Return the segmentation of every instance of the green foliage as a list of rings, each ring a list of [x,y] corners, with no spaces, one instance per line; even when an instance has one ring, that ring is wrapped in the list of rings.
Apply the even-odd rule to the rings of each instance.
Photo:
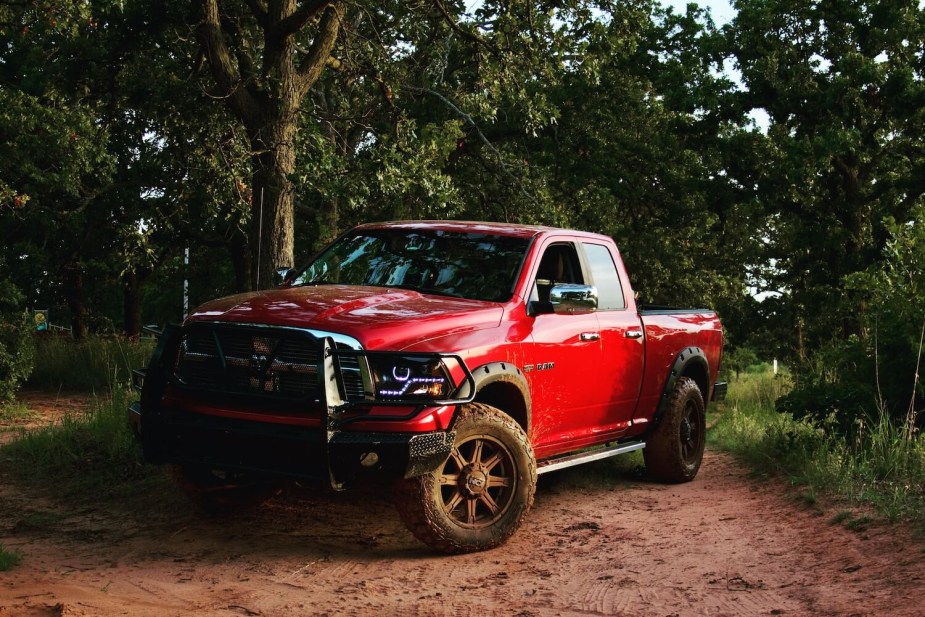
[[[97,400],[94,407],[84,415],[65,415],[60,423],[23,433],[19,438],[3,447],[3,456],[9,460],[14,477],[23,485],[42,488],[64,497],[92,496],[94,500],[109,497],[124,497],[147,489],[162,478],[155,468],[145,465],[140,450],[129,428],[125,415],[132,394],[130,390],[119,388],[113,391],[111,397]]]
[[[21,384],[29,377],[33,367],[33,336],[31,321],[23,311],[23,298],[18,289],[8,280],[3,277],[3,267],[0,268],[0,405],[10,403]],[[0,259],[0,266],[4,264]]]
[[[911,520],[925,527],[925,435],[908,433],[883,414],[871,422],[859,423],[852,437],[845,437],[826,423],[816,424],[774,410],[773,400],[788,389],[788,379],[765,374],[744,374],[731,384],[725,413],[710,434],[711,441],[749,461],[759,473],[785,476],[815,502],[819,494],[859,507],[872,506],[890,520]],[[848,525],[862,527],[871,521],[859,517]]]
[[[738,347],[731,349],[724,349],[722,361],[722,369],[727,372],[731,371],[738,378],[743,372],[754,366],[759,364],[759,357],[753,349],[746,347]]]
[[[798,418],[806,417],[817,421],[832,417],[841,433],[850,433],[859,422],[876,422],[883,414],[908,430],[923,423],[917,412],[925,407],[925,385],[917,377],[921,368],[925,325],[925,209],[921,205],[912,211],[916,220],[904,225],[888,220],[886,226],[890,234],[881,262],[865,271],[846,277],[845,285],[863,308],[860,317],[864,335],[841,340],[837,339],[813,353],[801,372],[795,390],[781,400],[780,409]]]
[[[84,341],[49,336],[37,340],[35,368],[29,381],[30,386],[49,391],[79,391],[105,393],[130,384],[131,370],[146,367],[155,343],[149,341],[132,341],[116,338],[92,337]]]
[[[925,43],[925,11],[917,0],[871,3],[842,0],[810,4],[799,0],[739,0],[737,18],[723,29],[746,88],[737,98],[742,105],[767,113],[769,125],[761,144],[762,160],[752,161],[757,197],[765,212],[758,234],[763,240],[757,259],[756,285],[780,294],[783,301],[774,305],[777,337],[786,338],[799,359],[832,340],[864,335],[864,307],[848,284],[850,277],[882,262],[891,221],[901,226],[916,220],[915,208],[923,202],[925,162],[921,154],[925,136],[925,84],[921,77],[920,51]]]
[[[18,551],[11,551],[6,549],[4,545],[0,542],[0,572],[7,572],[15,568],[22,561],[23,557],[22,553]]]

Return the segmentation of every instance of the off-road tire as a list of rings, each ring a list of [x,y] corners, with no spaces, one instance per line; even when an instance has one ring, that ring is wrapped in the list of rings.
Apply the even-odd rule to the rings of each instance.
[[[180,488],[194,504],[206,513],[219,514],[234,512],[258,507],[281,490],[279,487],[265,480],[238,475],[218,476],[216,472],[206,467],[191,465],[170,464],[166,466],[168,474],[176,486]]]
[[[514,420],[493,406],[472,402],[462,408],[456,426],[456,438],[453,450],[447,461],[436,470],[418,477],[401,480],[397,487],[396,505],[401,518],[415,537],[437,551],[453,554],[487,550],[502,544],[517,530],[533,503],[537,477],[535,458],[526,434]]]
[[[705,406],[701,391],[695,382],[687,377],[680,377],[665,408],[665,413],[647,441],[643,453],[647,472],[653,479],[669,483],[681,483],[693,480],[697,474],[701,464],[705,445],[706,424],[705,419]]]

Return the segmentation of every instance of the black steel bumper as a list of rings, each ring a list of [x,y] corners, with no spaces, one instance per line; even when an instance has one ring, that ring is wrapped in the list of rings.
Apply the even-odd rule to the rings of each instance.
[[[712,401],[721,401],[726,399],[728,388],[728,384],[725,382],[716,382],[714,385],[712,397]]]
[[[407,434],[401,433],[336,431],[331,435],[317,428],[249,421],[170,410],[160,410],[156,419],[144,418],[139,403],[129,407],[129,419],[143,446],[145,458],[154,464],[173,463],[202,465],[210,468],[243,471],[263,475],[330,482],[336,489],[355,482],[416,476],[436,469],[449,456],[455,436],[454,431]]]
[[[342,384],[338,383],[337,354],[374,355],[382,352],[338,352],[330,341],[320,340],[320,395],[312,407],[321,411],[318,427],[239,419],[169,408],[163,405],[163,396],[169,379],[170,366],[179,345],[179,328],[169,328],[159,335],[159,341],[147,371],[134,371],[133,384],[141,393],[141,401],[130,406],[127,417],[142,446],[146,460],[154,464],[172,463],[201,465],[216,469],[235,470],[267,475],[322,480],[337,488],[365,479],[414,477],[437,469],[449,456],[455,437],[453,430],[418,433],[352,431],[344,427],[359,420],[408,421],[431,407],[463,404],[472,400],[475,390],[472,375],[459,356],[449,356],[462,367],[466,379],[457,391],[469,393],[445,400],[432,401],[426,406],[419,401],[391,401],[385,405],[414,408],[412,414],[364,416],[362,402],[355,403],[344,398]]]

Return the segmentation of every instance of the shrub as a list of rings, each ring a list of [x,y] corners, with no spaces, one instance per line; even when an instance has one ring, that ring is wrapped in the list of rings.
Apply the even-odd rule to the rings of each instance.
[[[925,328],[925,207],[921,207],[913,223],[900,225],[887,221],[891,236],[884,250],[883,259],[869,270],[845,277],[845,287],[849,290],[862,326],[861,335],[834,341],[816,352],[797,372],[795,389],[780,401],[778,410],[817,422],[831,417],[835,420],[833,427],[843,434],[851,433],[859,423],[874,424],[884,415],[898,425],[922,425],[917,411],[925,407],[925,389],[918,376],[925,366],[922,362],[922,342]]]
[[[18,289],[7,280],[0,279],[0,404],[11,402],[20,385],[28,378],[32,370],[34,357],[32,332],[30,322],[23,310],[23,298]]]

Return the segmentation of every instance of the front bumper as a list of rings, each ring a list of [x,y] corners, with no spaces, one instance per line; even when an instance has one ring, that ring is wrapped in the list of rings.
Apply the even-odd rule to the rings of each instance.
[[[141,400],[129,408],[128,417],[148,461],[156,464],[173,463],[205,466],[214,469],[235,470],[264,475],[323,480],[339,489],[353,482],[373,479],[414,477],[437,469],[449,457],[455,437],[454,430],[442,430],[410,433],[397,431],[371,432],[351,429],[360,420],[397,423],[410,420],[436,405],[453,406],[471,401],[475,391],[472,375],[459,356],[450,356],[462,367],[465,377],[456,397],[424,404],[417,400],[410,415],[365,415],[363,404],[345,399],[338,363],[339,354],[349,353],[352,357],[379,354],[383,352],[338,351],[330,340],[319,338],[319,387],[314,407],[321,412],[320,422],[310,426],[229,417],[176,408],[163,397],[168,383],[172,383],[170,373],[180,338],[179,328],[168,328],[159,337],[158,346],[146,371],[134,371],[133,384],[141,393]],[[409,408],[410,401],[391,401],[391,406]]]
[[[210,468],[241,471],[262,475],[329,482],[337,489],[356,482],[417,476],[435,470],[449,456],[455,437],[455,431],[440,431],[415,434],[336,431],[329,435],[320,428],[257,422],[164,409],[153,418],[144,418],[140,404],[129,407],[129,419],[143,446],[145,458],[155,464],[172,463],[202,465]]]

